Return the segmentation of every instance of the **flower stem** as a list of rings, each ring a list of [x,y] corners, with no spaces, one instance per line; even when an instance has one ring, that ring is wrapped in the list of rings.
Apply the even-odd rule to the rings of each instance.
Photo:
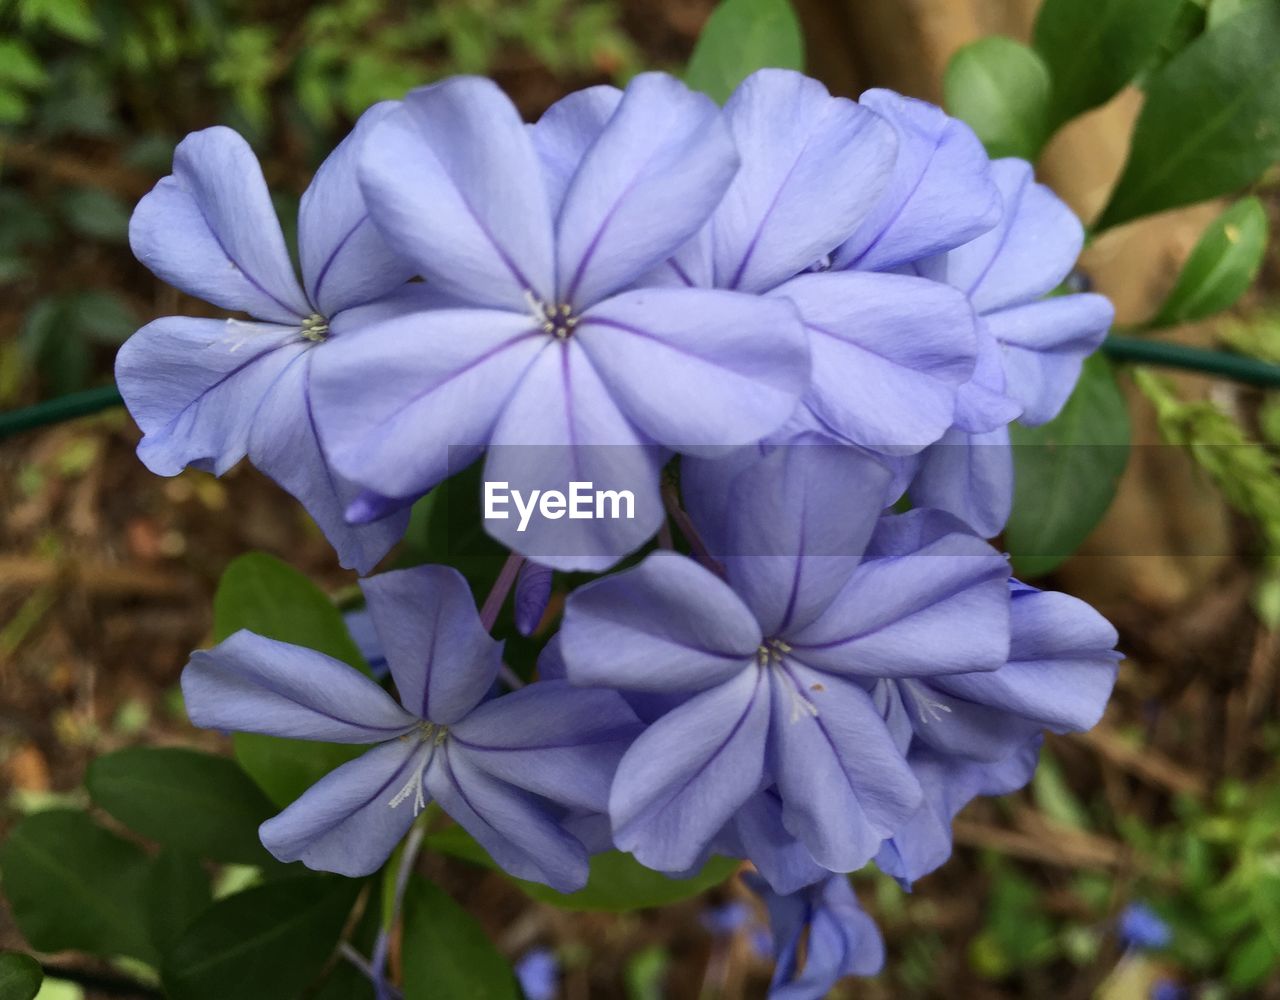
[[[502,607],[518,575],[519,570],[525,558],[513,551],[508,557],[498,575],[489,594],[486,598],[480,612],[481,621],[486,631],[491,631]]]
[[[388,923],[379,930],[370,964],[376,1000],[394,1000],[393,994],[399,995],[386,981],[386,964],[391,938],[391,931],[399,919],[408,882],[425,836],[425,825],[416,822],[412,828],[401,855],[394,885],[393,902]]]
[[[124,402],[114,384],[90,389],[57,397],[26,407],[0,413],[0,439],[13,434],[47,425],[56,424],[111,408]]]
[[[662,483],[661,493],[665,507],[669,515],[679,528],[697,561],[718,574],[723,576],[723,567],[710,553],[689,516],[680,505],[676,487],[669,479]]]
[[[1181,369],[1229,378],[1236,381],[1265,387],[1280,388],[1280,366],[1241,354],[1193,347],[1175,343],[1124,336],[1110,335],[1104,343],[1102,350],[1114,360]]]

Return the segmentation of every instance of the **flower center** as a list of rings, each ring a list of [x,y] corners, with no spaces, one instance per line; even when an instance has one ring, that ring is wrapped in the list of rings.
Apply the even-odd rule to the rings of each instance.
[[[329,323],[327,318],[317,313],[313,313],[312,315],[303,320],[301,330],[303,338],[314,343],[320,343],[327,339],[329,332]]]
[[[430,748],[424,753],[418,765],[409,779],[388,803],[390,808],[396,808],[412,795],[414,799],[414,813],[415,817],[426,807],[426,801],[424,791],[424,773],[434,754],[434,750],[443,743],[449,733],[447,727],[424,721],[413,731],[404,735],[402,739],[411,740],[416,738],[419,744],[431,743]]]
[[[792,647],[782,639],[776,638],[768,638],[761,643],[757,651],[757,662],[760,667],[780,666],[784,661],[786,654],[790,653]]]
[[[579,322],[578,316],[573,315],[572,307],[567,303],[548,303],[540,300],[529,290],[526,293],[533,316],[544,332],[560,340],[568,339]]]

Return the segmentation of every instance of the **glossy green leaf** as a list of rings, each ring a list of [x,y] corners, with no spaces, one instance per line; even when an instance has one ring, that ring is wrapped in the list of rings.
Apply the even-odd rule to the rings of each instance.
[[[214,598],[214,637],[219,642],[240,629],[247,629],[268,637],[318,650],[368,673],[368,666],[348,632],[340,612],[331,599],[302,572],[266,553],[250,553],[234,559],[224,571]]]
[[[439,887],[416,875],[408,883],[404,900],[404,922],[402,948],[404,980],[403,991],[405,1000],[517,1000],[521,995],[510,967],[474,918]]]
[[[149,859],[138,846],[98,826],[83,812],[57,809],[29,815],[16,825],[0,850],[0,866],[4,891],[18,927],[32,947],[43,952],[78,950],[102,956],[126,955],[154,965],[157,957],[148,937],[144,889]]]
[[[1048,121],[1052,129],[1081,113],[1106,102],[1135,77],[1155,54],[1176,20],[1183,0],[1045,0],[1035,23],[1034,46],[1048,68],[1052,82]]]
[[[316,649],[368,673],[368,667],[344,625],[341,614],[328,596],[303,574],[272,556],[253,552],[233,560],[224,573],[214,598],[214,634],[218,642],[243,628],[268,637]],[[365,747],[300,741],[240,732],[233,740],[237,761],[277,806],[287,805],[326,773],[363,752]]]
[[[90,764],[85,781],[94,802],[136,833],[167,846],[218,861],[261,865],[271,859],[258,839],[258,826],[276,812],[271,802],[235,762],[226,758],[184,748],[129,748],[100,757]]]
[[[1009,38],[992,36],[974,42],[957,51],[946,68],[943,84],[945,105],[948,111],[970,125],[993,157],[1016,156],[1034,160],[1049,135],[1050,75],[1042,59],[1035,51]]]
[[[144,884],[144,891],[149,935],[159,954],[164,955],[201,913],[212,904],[210,880],[197,858],[181,851],[165,847],[152,862]]]
[[[722,104],[744,78],[759,69],[770,67],[798,70],[804,69],[804,39],[798,19],[788,0],[722,0],[711,14],[694,48],[685,76],[685,82],[693,89],[702,91]]]
[[[575,893],[563,894],[539,883],[513,879],[525,893],[537,900],[571,910],[620,912],[669,905],[698,895],[722,883],[732,875],[741,863],[731,858],[713,857],[695,876],[679,879],[649,869],[624,852],[609,851],[591,858],[588,885]],[[494,869],[498,868],[481,846],[460,827],[454,826],[430,834],[426,842],[431,849]]]
[[[1078,386],[1057,418],[1040,427],[1013,426],[1015,474],[1014,506],[1005,534],[1005,544],[1019,576],[1034,577],[1049,572],[1074,552],[1106,513],[1128,459],[1130,425],[1127,407],[1109,362],[1098,354],[1087,361]]]
[[[1254,281],[1261,265],[1268,239],[1268,217],[1262,204],[1257,198],[1251,197],[1237,202],[1216,219],[1203,233],[1183,268],[1172,291],[1149,325],[1155,327],[1167,326],[1203,318],[1231,307]]]
[[[38,962],[30,955],[13,952],[0,953],[0,1000],[32,1000],[39,993],[43,977],[43,971]]]
[[[1210,29],[1215,28],[1233,17],[1251,4],[1270,2],[1270,0],[1212,0],[1208,3],[1207,22]]]
[[[1270,0],[1250,5],[1199,38],[1149,78],[1145,103],[1134,130],[1128,161],[1096,228],[1100,230],[1149,214],[1227,194],[1249,184],[1280,157],[1280,7],[1280,3]]]
[[[297,996],[320,975],[331,956],[362,884],[360,880],[326,876],[306,876],[269,882],[218,901],[191,924],[168,952],[163,967],[163,981],[171,1000],[283,1000]]]

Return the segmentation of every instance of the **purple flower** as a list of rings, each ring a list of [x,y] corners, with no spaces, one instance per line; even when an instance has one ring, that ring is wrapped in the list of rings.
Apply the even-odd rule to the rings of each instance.
[[[1129,904],[1121,914],[1119,924],[1119,934],[1122,941],[1126,946],[1143,950],[1160,950],[1168,947],[1172,940],[1172,935],[1169,925],[1148,905],[1142,902]]]
[[[748,291],[793,302],[802,316],[813,359],[813,380],[794,423],[858,445],[892,453],[912,453],[937,440],[953,422],[957,390],[973,374],[976,348],[973,313],[963,296],[944,286],[903,275],[831,270],[850,239],[863,246],[872,261],[884,259],[870,248],[886,230],[916,231],[922,224],[884,208],[904,188],[917,191],[916,205],[925,208],[932,200],[990,203],[990,182],[982,171],[925,170],[922,150],[896,140],[893,126],[874,111],[828,93],[820,83],[795,72],[764,69],[747,78],[728,100],[723,113],[742,157],[742,166],[706,227],[653,277],[671,284]],[[918,244],[936,253],[936,242]]]
[[[1016,415],[1023,424],[1036,425],[1052,419],[1062,408],[1078,380],[1084,359],[1100,346],[1115,314],[1107,298],[1091,293],[1049,296],[1069,275],[1083,244],[1083,230],[1076,216],[1046,187],[1034,182],[1030,164],[1010,158],[992,163],[992,175],[999,189],[1003,208],[999,223],[987,233],[951,252],[915,262],[913,271],[964,290],[981,317],[981,337],[987,362],[980,362],[971,385],[962,393],[954,428],[924,456],[920,473],[910,492],[916,503],[954,512],[986,537],[1002,530],[1011,508],[1013,475],[1007,424]]]
[[[401,316],[316,362],[317,415],[336,469],[382,497],[412,499],[489,448],[484,479],[528,489],[563,489],[574,480],[634,493],[635,519],[539,520],[524,534],[513,520],[486,519],[486,528],[508,546],[559,569],[603,569],[654,534],[662,518],[657,469],[670,448],[685,451],[757,440],[786,420],[810,380],[806,337],[789,302],[717,290],[635,287],[638,279],[684,244],[707,220],[739,166],[733,139],[714,103],[662,74],[642,74],[623,93],[596,89],[575,94],[550,110],[535,127],[525,127],[509,100],[487,79],[457,78],[413,92],[379,124],[361,156],[360,177],[372,216],[385,236],[453,306]]]
[[[527,559],[522,565],[517,578],[514,601],[516,627],[521,634],[527,637],[533,634],[543,619],[550,601],[553,581],[553,572],[551,568]]]
[[[722,518],[725,580],[681,555],[656,552],[635,568],[584,586],[569,597],[559,641],[570,681],[662,696],[674,704],[637,739],[620,764],[609,799],[615,842],[650,867],[674,872],[689,868],[756,794],[775,787],[782,826],[828,871],[852,871],[865,863],[921,803],[921,790],[871,698],[876,679],[994,670],[1008,659],[1007,561],[974,536],[960,532],[925,540],[907,557],[862,559],[882,508],[889,472],[853,449],[798,446],[773,449],[737,472],[729,487],[700,488],[698,463],[688,463],[685,500],[699,525]],[[728,511],[719,502],[724,494],[734,498]]]
[[[876,860],[881,868],[907,885],[940,866],[951,854],[951,820],[975,796],[1005,794],[1025,785],[1034,773],[1043,729],[1059,733],[1086,731],[1100,719],[1114,683],[1119,655],[1114,649],[1117,632],[1096,611],[1069,595],[1041,591],[1011,580],[1009,661],[997,671],[923,679],[881,681],[875,696],[899,745],[911,747],[907,758],[925,794],[919,811],[882,848]],[[891,551],[905,544],[881,538],[879,542]]]
[[[555,818],[565,810],[603,813],[614,766],[638,729],[633,714],[614,692],[576,689],[563,682],[542,682],[486,702],[501,659],[501,645],[483,629],[464,578],[450,567],[429,566],[379,575],[361,583],[400,697],[400,705],[372,680],[322,653],[240,631],[212,649],[194,653],[181,681],[192,722],[210,728],[343,743],[375,744],[367,753],[329,773],[260,830],[264,845],[281,861],[301,860],[309,867],[358,877],[377,870],[431,799],[473,836],[508,873],[568,891],[582,887],[587,878],[587,851]]]
[[[130,241],[136,257],[159,277],[183,291],[228,310],[247,313],[250,320],[165,317],[143,326],[120,350],[116,364],[116,382],[144,436],[137,452],[152,472],[173,476],[189,465],[223,474],[245,456],[303,503],[336,548],[342,564],[367,573],[403,533],[407,512],[361,527],[348,526],[343,515],[359,489],[333,471],[320,448],[313,374],[315,360],[377,319],[392,315],[414,301],[417,291],[389,297],[414,271],[387,247],[370,222],[355,177],[355,157],[368,134],[393,105],[372,107],[321,167],[300,203],[299,232],[303,281],[299,286],[257,161],[247,143],[233,130],[218,126],[188,136],[175,150],[174,171],[141,200],[130,222]]]
[[[527,952],[516,962],[514,970],[522,991],[528,1000],[552,1000],[556,996],[559,973],[559,963],[554,954],[545,948],[534,948]]]
[[[987,763],[938,752],[922,742],[913,745],[907,759],[923,790],[923,802],[916,812],[880,849],[875,859],[877,866],[908,889],[914,882],[938,868],[950,857],[952,850],[952,821],[963,807],[979,795],[1004,795],[1028,784],[1034,773],[1042,740],[1038,735],[1012,755],[997,763]]]
[[[1010,580],[1010,648],[1008,661],[997,670],[966,674],[942,674],[919,678],[898,677],[879,681],[874,695],[891,727],[906,723],[915,739],[940,752],[987,762],[1003,761],[1047,729],[1056,733],[1081,732],[1092,728],[1101,716],[1114,684],[1120,655],[1114,648],[1118,638],[1115,628],[1087,604],[1066,594],[1047,592]],[[961,529],[955,519],[941,512],[916,510],[897,518],[885,518],[868,548],[868,558],[894,558],[919,550],[923,541],[943,538]]]
[[[847,877],[836,874],[795,893],[780,896],[759,879],[747,877],[748,884],[766,903],[772,927],[774,957],[777,964],[768,994],[769,1000],[821,1000],[841,978],[849,976],[875,976],[884,967],[885,951],[883,939],[873,920],[861,909]]]

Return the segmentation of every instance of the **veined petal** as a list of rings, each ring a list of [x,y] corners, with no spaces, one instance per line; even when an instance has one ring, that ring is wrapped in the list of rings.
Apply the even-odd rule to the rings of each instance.
[[[353,481],[387,498],[416,497],[471,462],[484,448],[504,403],[549,338],[533,327],[532,317],[498,310],[431,310],[399,317],[332,340],[314,359],[312,393],[322,441],[333,467]]]
[[[867,560],[861,564],[824,614],[813,623],[786,637],[795,658],[810,666],[840,674],[869,677],[908,677],[998,669],[1007,659],[1009,630],[1008,563],[999,553],[973,535],[957,531],[930,542],[906,555]]]
[[[888,181],[897,143],[892,128],[877,115],[844,98],[832,97],[819,82],[791,70],[763,69],[746,78],[725,104],[724,113],[743,162],[716,211],[713,221],[716,286],[747,292],[762,292],[801,272],[848,237],[876,203]]]
[[[591,146],[570,183],[557,220],[557,301],[584,308],[622,289],[677,250],[700,229],[717,204],[737,168],[738,159],[733,140],[714,101],[666,74],[646,73],[633,78],[609,122]]]
[[[426,280],[469,304],[525,311],[529,291],[548,301],[553,290],[552,222],[541,167],[531,139],[513,104],[491,80],[463,75],[412,92],[377,124],[359,154],[360,180],[371,215],[390,245],[413,261]]]
[[[686,871],[740,806],[763,785],[764,755],[770,708],[769,685],[762,670],[746,670],[731,680],[701,693],[655,722],[639,737],[621,761],[611,794],[610,809],[617,847],[634,854],[642,864],[660,871]]]
[[[972,434],[953,428],[921,454],[922,459],[918,473],[910,487],[910,496],[917,507],[938,509],[952,514],[967,524],[982,538],[992,538],[1003,530],[1011,513],[1014,480],[1013,457],[1007,427],[983,434]]]
[[[908,276],[846,272],[802,276],[780,287],[775,294],[794,301],[811,336],[813,385],[805,401],[828,425],[854,443],[890,453],[915,453],[939,438],[953,422],[958,387],[972,376],[976,360],[975,317],[966,299],[942,285]]]
[[[526,498],[555,491],[568,498],[574,483],[615,495],[597,516],[571,518],[567,507],[544,515],[542,506],[524,523],[512,500],[501,509],[507,516],[485,517],[485,530],[508,547],[555,569],[601,571],[639,547],[656,532],[664,516],[658,485],[660,467],[667,455],[627,421],[574,335],[566,341],[547,339],[550,344],[534,361],[507,402],[492,434],[484,472],[487,483],[503,483]]]
[[[804,845],[787,831],[782,821],[782,806],[775,788],[758,793],[742,805],[735,815],[732,824],[740,848],[774,892],[782,894],[793,893],[825,877],[829,871],[817,863]]]
[[[462,719],[479,703],[496,679],[503,645],[491,637],[480,620],[469,585],[459,571],[447,566],[430,565],[384,573],[360,582],[402,703],[419,717],[447,727]]]
[[[416,795],[422,780],[421,769],[432,747],[418,740],[393,740],[376,747],[330,772],[278,815],[262,824],[260,832],[263,845],[281,862],[301,861],[309,868],[355,877],[367,876],[381,867],[408,831],[425,800]]]
[[[803,842],[817,863],[832,871],[847,872],[858,869],[876,853],[882,840],[913,813],[923,797],[918,784],[866,692],[854,683],[786,661],[769,670],[772,688],[771,767],[781,800],[783,825]]]
[[[248,449],[252,463],[300,501],[336,550],[341,565],[365,574],[371,570],[403,535],[410,516],[407,507],[368,524],[352,525],[345,519],[345,512],[360,490],[331,469],[322,451],[317,434],[310,389],[311,361],[327,345],[319,345],[295,356],[269,388],[258,408],[249,434]]]
[[[614,86],[600,85],[574,92],[551,105],[531,128],[534,146],[542,163],[552,217],[558,216],[570,184],[582,161],[613,115],[624,93]]]
[[[985,234],[943,256],[921,263],[925,273],[965,291],[980,314],[1036,300],[1060,285],[1075,264],[1083,244],[1083,227],[1074,214],[1049,188],[1034,181],[1031,164],[1019,159],[1003,159],[992,163],[992,176],[1002,196],[1003,214],[999,223]]]
[[[558,645],[572,683],[653,692],[697,691],[726,682],[751,666],[762,638],[757,622],[735,593],[718,577],[689,559],[673,553],[654,552],[635,568],[591,582],[573,591],[567,602]]]
[[[1084,358],[1101,346],[1114,317],[1114,309],[1106,298],[1092,293],[1056,297],[991,313],[986,318],[988,327],[1000,343],[1009,392],[1023,407],[1022,422],[1033,426],[1047,422],[1059,413],[1078,381]]]
[[[416,272],[413,264],[390,249],[374,225],[358,183],[357,164],[360,148],[375,127],[398,103],[388,101],[374,105],[361,116],[352,131],[321,164],[301,200],[298,221],[298,242],[305,287],[310,300],[323,316],[329,317],[349,307],[370,302],[407,281]]]
[[[952,845],[951,824],[956,814],[976,796],[1005,794],[1025,785],[1034,773],[1041,742],[1037,737],[1004,761],[994,764],[971,761],[940,753],[922,744],[914,746],[908,760],[924,791],[924,800],[912,818],[885,843],[876,858],[877,867],[907,886],[937,868],[950,857]]]
[[[1114,648],[1118,637],[1114,627],[1086,603],[1066,594],[1040,591],[1020,585],[1013,589],[1011,604],[1012,639],[1009,663],[995,672],[935,679],[934,684],[945,692],[1032,720],[1035,729],[1047,728],[1057,732],[1087,731],[1100,719],[1112,689],[1121,655]]]
[[[780,426],[788,418],[810,383],[808,339],[790,302],[716,290],[670,288],[628,291],[591,308],[583,315],[575,337],[626,414],[651,438],[678,451],[710,449],[752,443]]]
[[[481,844],[497,864],[513,876],[547,884],[561,892],[571,892],[581,888],[588,878],[587,852],[580,841],[561,827],[536,797],[490,775],[471,760],[469,752],[446,739],[426,772],[427,789],[445,811]]]
[[[187,135],[175,148],[173,174],[163,178],[136,208],[130,222],[130,245],[137,259],[163,280],[194,296],[230,310],[243,311],[261,320],[294,325],[312,311],[299,286],[259,164],[247,142],[229,127],[217,126]]]
[[[766,636],[784,635],[803,627],[824,611],[858,565],[880,515],[892,498],[887,494],[893,474],[872,457],[846,445],[803,443],[775,447],[735,475],[726,507],[694,502],[692,509],[699,525],[719,518],[727,521],[728,548],[720,554],[730,584],[752,611]]]
[[[116,381],[129,412],[144,434],[137,456],[156,475],[175,476],[189,464],[221,475],[244,457],[258,405],[278,377],[306,347],[297,327],[216,319],[192,319],[185,316],[168,316],[150,322],[126,341],[116,356]]]
[[[619,760],[644,727],[617,691],[576,688],[563,681],[542,681],[485,703],[451,729],[452,739],[467,752],[469,760],[495,777],[569,807],[599,813],[607,812],[609,791]]]
[[[884,117],[898,135],[897,155],[886,190],[854,233],[833,256],[833,267],[882,271],[960,246],[992,228],[1000,218],[1001,196],[991,177],[990,162],[980,141],[968,126],[931,104],[880,88],[864,92],[858,103]]]
[[[208,728],[341,743],[371,743],[392,739],[411,731],[420,722],[370,679],[353,668],[318,651],[270,639],[242,629],[212,648],[193,653],[181,679],[187,713],[195,725]]]

